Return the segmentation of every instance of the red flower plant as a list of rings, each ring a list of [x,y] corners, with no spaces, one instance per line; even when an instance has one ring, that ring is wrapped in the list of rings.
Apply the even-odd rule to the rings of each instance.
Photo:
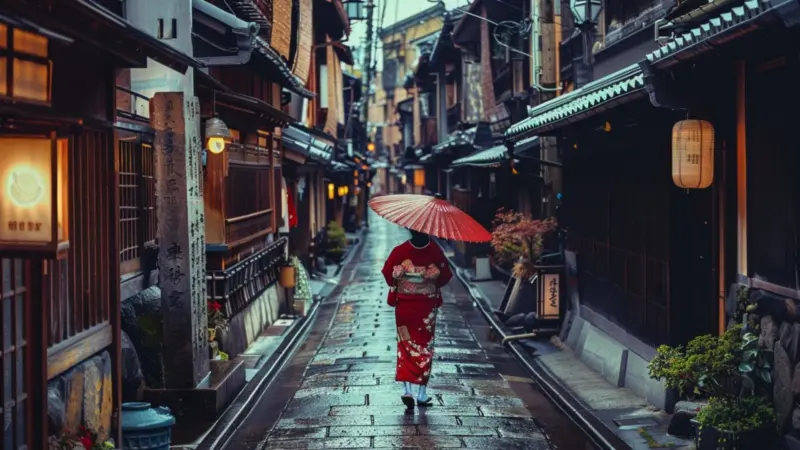
[[[85,427],[81,426],[81,434],[77,440],[82,444],[85,449],[92,449],[94,445],[93,438],[90,432]]]
[[[535,275],[535,265],[541,254],[544,236],[556,228],[556,222],[554,218],[550,218],[543,220],[534,220],[512,211],[506,211],[501,208],[497,213],[495,218],[491,244],[495,252],[495,258],[500,262],[513,263],[513,274],[520,279],[529,279]]]
[[[227,318],[222,310],[222,305],[215,301],[207,301],[208,307],[208,329],[227,329],[228,325],[228,321]]]
[[[105,442],[99,438],[99,434],[81,425],[77,434],[73,436],[66,433],[56,441],[51,438],[50,445],[50,449],[67,450],[72,450],[78,446],[86,450],[108,450],[116,448],[112,442]]]

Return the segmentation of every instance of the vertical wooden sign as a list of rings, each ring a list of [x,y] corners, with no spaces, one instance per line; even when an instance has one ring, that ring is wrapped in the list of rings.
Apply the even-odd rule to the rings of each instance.
[[[162,299],[162,329],[166,388],[174,389],[193,389],[208,375],[209,368],[205,266],[204,209],[202,195],[200,162],[202,147],[199,134],[200,112],[197,97],[186,98],[182,92],[156,93],[150,102],[151,120],[155,133],[159,257],[159,283]]]

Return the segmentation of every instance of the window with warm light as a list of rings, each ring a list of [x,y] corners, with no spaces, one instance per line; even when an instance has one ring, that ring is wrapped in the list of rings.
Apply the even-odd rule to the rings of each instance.
[[[42,35],[14,28],[0,22],[0,95],[11,97],[17,99],[49,103],[51,99],[51,63],[48,59],[48,39]]]
[[[413,182],[415,187],[421,187],[425,185],[425,173],[424,169],[415,169],[414,171],[413,178]]]
[[[327,186],[328,198],[329,200],[333,200],[335,197],[335,188],[334,184],[330,183]]]

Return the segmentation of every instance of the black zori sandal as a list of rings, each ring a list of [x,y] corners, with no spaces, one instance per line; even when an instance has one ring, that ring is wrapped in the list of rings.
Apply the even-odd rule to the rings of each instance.
[[[419,400],[417,400],[417,406],[422,407],[429,407],[433,405],[433,399],[430,397],[423,401]]]
[[[414,400],[413,396],[404,395],[400,397],[405,406],[409,409],[413,409],[414,407]]]

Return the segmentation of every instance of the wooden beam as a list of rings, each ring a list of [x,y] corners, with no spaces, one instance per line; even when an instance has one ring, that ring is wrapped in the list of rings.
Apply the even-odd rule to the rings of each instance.
[[[746,139],[746,63],[741,59],[736,65],[736,112],[737,180],[737,270],[740,275],[748,276],[747,204],[747,162]]]
[[[47,350],[47,379],[51,380],[105,349],[113,343],[112,326],[110,322],[103,322],[97,325],[55,345]]]

